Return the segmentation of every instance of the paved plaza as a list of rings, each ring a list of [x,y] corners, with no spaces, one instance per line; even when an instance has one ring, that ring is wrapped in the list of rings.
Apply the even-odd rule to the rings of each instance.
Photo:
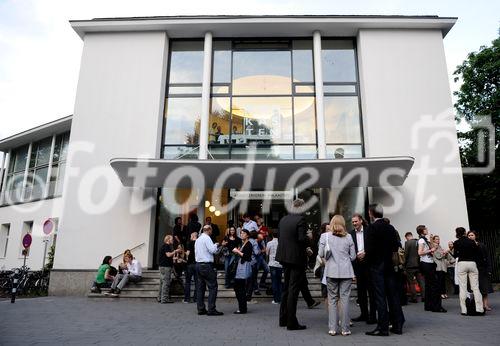
[[[179,303],[162,305],[149,301],[76,298],[72,297],[47,297],[31,299],[18,299],[14,305],[7,301],[0,301],[0,345],[87,345],[92,344],[143,345],[271,345],[448,345],[498,345],[500,338],[500,295],[493,293],[491,301],[495,311],[484,317],[464,317],[460,315],[456,298],[447,299],[443,305],[449,310],[446,314],[423,312],[423,304],[414,304],[404,307],[406,322],[403,336],[369,337],[363,333],[373,328],[363,323],[356,323],[352,328],[353,335],[346,337],[338,336],[332,337],[327,334],[327,314],[323,304],[312,310],[307,309],[303,301],[299,302],[298,318],[309,327],[304,331],[287,331],[277,326],[278,306],[266,301],[250,305],[248,315],[234,315],[236,301],[219,301],[216,307],[226,315],[219,317],[197,316],[195,304]],[[358,315],[358,308],[354,306],[352,316]]]

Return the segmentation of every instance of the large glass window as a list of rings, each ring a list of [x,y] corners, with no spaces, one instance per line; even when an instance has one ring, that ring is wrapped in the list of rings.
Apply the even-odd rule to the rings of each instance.
[[[25,174],[26,165],[28,161],[28,157],[29,145],[25,145],[11,151],[11,154],[6,183],[5,190],[5,201],[9,203],[13,203],[22,201],[22,192]]]
[[[29,168],[26,187],[25,188],[25,193],[24,200],[38,199],[42,198],[44,193],[46,184],[52,143],[52,137],[49,137],[39,142],[33,143],[32,148]]]
[[[233,127],[237,132],[233,133],[232,140],[237,144],[248,144],[252,143],[261,144],[278,144],[293,143],[292,134],[292,97],[234,97],[232,103],[232,117]]]
[[[325,116],[326,138],[327,144],[342,143],[361,143],[360,130],[359,106],[357,97],[340,97],[328,96],[324,98]]]
[[[63,184],[69,141],[69,132],[45,138],[37,142],[31,143],[31,154],[28,160],[29,144],[12,150],[9,166],[7,171],[6,184],[2,187],[4,196],[3,203],[9,204],[23,202],[28,202],[41,199],[47,197],[61,196],[63,191]],[[51,167],[52,142],[54,138],[54,145]],[[50,182],[47,187],[47,180]]]
[[[288,49],[287,51],[235,51],[233,54],[233,95],[286,95],[291,94],[291,53]]]
[[[169,82],[170,84],[185,83],[202,83],[203,69],[203,41],[173,41],[171,45]]]
[[[293,43],[293,76],[294,82],[305,83],[314,83],[313,55],[312,46],[312,40],[294,40]]]
[[[213,45],[210,113],[208,126],[209,150],[208,159],[242,158],[254,153],[260,158],[277,158],[312,159],[317,158],[317,138],[312,38],[289,40],[214,40]],[[350,39],[323,39],[323,66],[327,155],[333,158],[348,157],[362,155],[362,144],[354,41]],[[195,156],[198,151],[201,107],[201,85],[203,58],[203,41],[173,41],[171,47],[169,90],[165,110],[164,157],[178,158]],[[185,72],[188,65],[191,71]],[[177,67],[181,71],[173,71]]]
[[[324,82],[356,82],[356,69],[354,45],[353,40],[334,40],[324,39],[322,42],[322,58],[323,78]]]
[[[187,144],[194,145],[199,143],[200,112],[201,112],[201,97],[186,97],[180,98],[168,97],[165,112],[166,123],[165,124],[165,144]]]
[[[316,124],[315,101],[315,97],[294,97],[294,119],[295,143],[306,144],[316,144]]]
[[[49,196],[58,196],[62,195],[66,163],[69,141],[69,132],[56,136],[51,174],[49,185]]]
[[[192,157],[197,150],[199,139],[201,108],[201,99],[203,70],[204,46],[203,41],[199,40],[195,41],[178,41],[176,40],[171,42],[170,50],[169,69],[168,94],[165,105],[164,144],[164,157],[171,159]]]

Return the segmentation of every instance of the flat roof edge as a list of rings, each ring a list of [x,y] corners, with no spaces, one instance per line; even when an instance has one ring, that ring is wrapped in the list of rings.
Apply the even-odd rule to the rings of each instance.
[[[35,140],[35,141],[47,136],[52,132],[64,132],[70,130],[72,121],[73,115],[70,115],[65,117],[57,119],[53,121],[39,125],[30,129],[24,131],[10,136],[2,139],[0,139],[0,151],[5,152],[5,151]]]
[[[274,25],[293,24],[310,25],[313,30],[315,25],[336,25],[344,27],[361,28],[391,28],[440,29],[445,36],[457,21],[457,17],[419,16],[375,15],[361,15],[357,16],[351,15],[342,16],[326,15],[305,15],[301,16],[187,16],[153,17],[98,18],[89,20],[69,20],[70,24],[77,34],[83,39],[86,33],[91,32],[149,31],[174,31],[186,25],[208,25],[214,27],[220,26],[259,25]],[[205,31],[214,29],[207,28]]]

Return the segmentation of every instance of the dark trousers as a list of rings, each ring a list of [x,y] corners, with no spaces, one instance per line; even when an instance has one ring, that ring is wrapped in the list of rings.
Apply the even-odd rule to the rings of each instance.
[[[289,328],[293,328],[299,325],[296,315],[298,297],[302,286],[306,278],[305,267],[302,265],[283,264],[284,274],[284,285],[282,299],[280,306],[280,313],[279,322],[281,326],[286,326]]]
[[[274,267],[270,267],[272,285],[273,297],[274,302],[278,302],[277,303],[281,302],[282,294],[282,272],[283,272],[282,268]]]
[[[217,284],[217,275],[212,263],[196,263],[196,271],[198,284],[197,293],[197,308],[199,312],[206,310],[204,300],[205,291],[207,286],[209,291],[208,300],[208,312],[214,312],[216,309],[216,302],[218,285]]]
[[[361,317],[371,320],[376,321],[376,310],[374,293],[369,274],[369,269],[367,265],[363,263],[364,264],[357,263],[355,269],[356,281],[357,287],[358,301],[361,313]]]
[[[259,288],[265,288],[266,286],[266,281],[269,271],[269,267],[264,258],[263,255],[258,255],[256,259],[255,269],[252,269],[252,287],[254,291],[259,291]],[[257,284],[258,273],[261,268],[263,271],[259,284]]]
[[[429,263],[421,262],[420,267],[425,280],[425,300],[424,307],[426,311],[436,311],[442,308],[441,299],[436,272],[436,263]]]
[[[187,265],[185,273],[184,297],[184,298],[187,302],[190,298],[191,294],[191,281],[194,281],[195,287],[194,293],[193,296],[193,300],[197,300],[197,296],[196,298],[198,284],[197,280],[196,263],[192,263]]]
[[[437,280],[439,293],[441,295],[445,295],[447,291],[446,288],[446,277],[447,273],[443,271],[436,271]]]
[[[385,269],[384,263],[375,264],[370,267],[370,275],[372,279],[376,306],[378,317],[378,329],[382,331],[387,332],[389,328],[389,320],[390,318],[394,329],[402,329],[405,320],[404,317],[400,302],[400,294],[399,289],[400,285],[397,279],[396,273]]]
[[[315,302],[315,300],[313,299],[309,289],[307,277],[306,275],[302,283],[300,290],[300,294],[301,293],[303,298],[308,306],[312,306]]]
[[[243,313],[247,313],[247,310],[246,287],[247,280],[245,279],[234,279],[234,289],[238,303],[238,310]]]
[[[225,279],[225,284],[224,282],[225,288],[230,288],[234,280],[234,278],[230,272],[230,266],[233,262],[235,259],[236,258],[232,255],[226,255],[225,259],[224,259]]]

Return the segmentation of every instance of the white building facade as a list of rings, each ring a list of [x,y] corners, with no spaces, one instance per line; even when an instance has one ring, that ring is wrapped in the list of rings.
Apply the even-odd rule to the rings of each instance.
[[[208,216],[224,231],[229,220],[238,220],[243,212],[261,215],[269,227],[274,229],[295,194],[312,203],[306,214],[309,227],[315,231],[336,212],[348,218],[356,211],[365,215],[368,203],[382,203],[388,217],[401,235],[422,223],[445,240],[451,240],[455,226],[469,227],[443,41],[457,18],[385,16],[201,16],[100,19],[70,22],[84,43],[74,114],[70,119],[69,149],[65,161],[64,186],[61,197],[50,198],[50,181],[39,199],[22,198],[13,205],[4,202],[0,209],[2,236],[0,246],[0,267],[19,266],[19,249],[26,222],[32,222],[34,235],[40,234],[44,219],[57,218],[57,244],[50,291],[54,294],[83,294],[104,255],[118,256],[129,248],[145,267],[155,268],[157,247],[165,233],[171,233],[175,216],[186,222],[190,213],[197,213],[201,219]],[[8,162],[19,147],[33,142],[32,133],[0,141]],[[242,178],[228,178],[220,187],[215,184],[228,170],[247,171],[251,162],[254,175],[245,186]],[[7,178],[19,173],[4,161],[2,196],[11,192]],[[320,174],[304,188],[299,188],[306,178],[290,182],[291,178],[310,169]],[[37,211],[21,212],[14,208],[39,204]],[[190,181],[183,174],[190,170],[203,178]],[[367,170],[366,178],[350,179],[359,169]],[[35,168],[25,162],[23,177]],[[27,189],[29,178],[23,178],[18,188]],[[55,139],[60,128],[48,125]],[[1,251],[7,232],[8,238],[4,258]],[[239,204],[235,209],[223,210],[227,205]],[[34,269],[38,264],[27,262]]]

